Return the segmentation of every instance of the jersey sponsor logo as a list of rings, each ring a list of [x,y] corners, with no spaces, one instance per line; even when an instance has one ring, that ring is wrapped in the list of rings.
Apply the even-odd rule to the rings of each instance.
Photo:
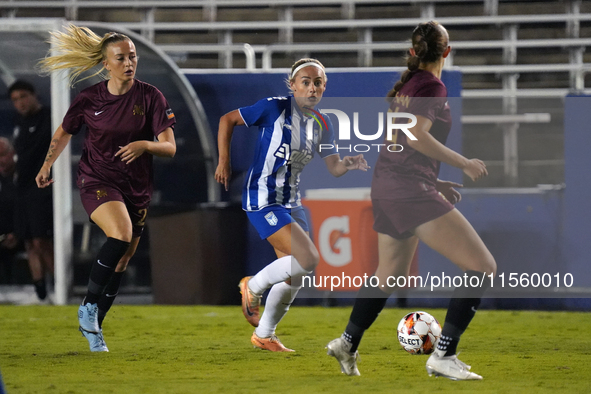
[[[288,164],[295,166],[296,168],[300,168],[302,169],[311,161],[313,157],[311,153],[307,151],[303,150],[302,151],[298,150],[292,150]]]
[[[285,159],[287,165],[291,165],[295,163],[301,165],[301,169],[311,161],[313,157],[311,153],[306,150],[301,150],[291,149],[291,146],[287,143],[282,143],[281,145],[274,154],[274,156],[281,159]]]
[[[166,113],[167,119],[171,119],[175,117],[174,112],[173,114],[172,108],[171,110],[170,108],[166,110]]]
[[[34,133],[36,130],[36,126],[31,126],[28,131],[30,132],[28,133]]]
[[[133,108],[133,115],[136,115],[143,116],[145,113],[143,105],[139,104],[135,104]]]
[[[97,200],[101,200],[100,199],[107,196],[108,194],[106,190],[100,189],[96,191]]]
[[[104,112],[104,110],[100,111],[95,111],[95,116],[97,116]]]
[[[274,156],[278,158],[285,159],[289,165],[291,154],[291,148],[289,144],[287,143],[282,143],[274,154]]]
[[[274,213],[275,212],[269,212],[264,216],[268,223],[272,226],[276,226],[278,222],[278,219]]]

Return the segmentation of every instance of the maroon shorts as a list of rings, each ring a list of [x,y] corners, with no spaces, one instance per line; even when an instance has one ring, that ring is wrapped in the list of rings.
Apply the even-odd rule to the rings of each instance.
[[[130,216],[133,228],[132,233],[133,237],[140,237],[144,229],[149,203],[141,205],[134,204],[124,197],[122,193],[118,189],[108,186],[94,183],[96,184],[87,184],[80,189],[80,193],[82,204],[89,216],[101,205],[106,202],[113,201],[119,201],[124,203]]]
[[[414,235],[412,230],[418,226],[440,217],[454,209],[454,206],[450,203],[441,195],[437,193],[414,200],[408,200],[404,201],[380,199],[373,199],[372,201],[374,220],[374,224],[373,228],[376,232],[385,234],[397,239],[405,239]]]

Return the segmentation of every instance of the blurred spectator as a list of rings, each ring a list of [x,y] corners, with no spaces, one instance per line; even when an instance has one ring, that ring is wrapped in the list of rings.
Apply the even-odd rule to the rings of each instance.
[[[0,284],[6,284],[11,283],[12,269],[15,257],[17,251],[18,241],[14,233],[14,211],[16,196],[16,189],[13,180],[14,170],[15,172],[14,150],[8,139],[0,136]]]
[[[13,139],[16,158],[15,183],[16,187],[15,222],[15,231],[17,236],[24,241],[30,270],[37,295],[41,301],[47,297],[46,275],[53,277],[54,268],[53,251],[53,215],[52,188],[39,189],[36,184],[35,178],[44,161],[47,150],[50,143],[52,134],[51,125],[51,112],[49,108],[42,106],[38,99],[33,85],[26,81],[18,80],[8,88],[8,93],[17,113],[14,120],[14,132]]]

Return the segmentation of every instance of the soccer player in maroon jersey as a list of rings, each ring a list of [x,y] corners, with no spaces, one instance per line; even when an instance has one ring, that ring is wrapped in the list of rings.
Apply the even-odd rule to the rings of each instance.
[[[359,291],[349,322],[343,335],[327,344],[328,353],[339,361],[342,372],[348,375],[359,375],[356,363],[358,354],[357,349],[365,330],[369,328],[384,307],[387,299],[396,288],[382,287],[389,277],[407,276],[419,239],[450,260],[465,272],[468,278],[477,277],[480,282],[483,276],[496,273],[496,262],[474,229],[461,213],[453,206],[462,196],[452,187],[461,185],[437,179],[440,161],[458,168],[474,181],[487,175],[486,165],[480,160],[467,158],[444,146],[451,126],[451,117],[447,100],[447,89],[440,79],[444,62],[450,51],[447,30],[435,21],[418,24],[413,32],[408,67],[388,96],[392,98],[390,108],[391,112],[406,112],[416,116],[418,123],[409,131],[417,138],[413,141],[398,129],[389,142],[404,146],[401,152],[381,151],[374,171],[371,194],[374,214],[374,228],[378,233],[379,263],[375,275],[381,284],[374,288],[368,282]],[[470,371],[470,367],[456,358],[456,350],[460,337],[472,320],[487,286],[486,281],[482,287],[455,287],[437,348],[427,361],[426,367],[429,374],[441,375],[455,380],[482,379],[482,377]]]
[[[152,155],[172,158],[177,151],[173,131],[175,117],[162,93],[154,87],[135,78],[138,61],[135,45],[129,37],[118,33],[107,33],[102,38],[86,28],[70,25],[65,32],[53,32],[51,36],[59,53],[41,60],[42,69],[49,71],[69,68],[71,83],[83,72],[101,63],[103,68],[93,75],[106,71],[110,78],[83,90],[74,100],[53,137],[44,163],[36,178],[38,186],[42,188],[51,184],[50,169],[73,135],[79,132],[83,125],[88,126],[78,170],[77,182],[83,205],[91,220],[101,228],[107,237],[92,265],[87,293],[79,309],[80,332],[89,340],[91,351],[108,351],[102,335],[102,321],[112,305],[128,262],[135,252],[143,229],[153,188]]]

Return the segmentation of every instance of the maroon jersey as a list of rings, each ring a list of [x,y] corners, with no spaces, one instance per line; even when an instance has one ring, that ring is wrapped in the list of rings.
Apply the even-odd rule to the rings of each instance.
[[[396,130],[393,134],[393,142],[385,141],[386,145],[394,143],[402,145],[403,149],[399,152],[390,152],[386,149],[381,149],[375,168],[372,183],[372,199],[411,200],[436,192],[435,188],[440,162],[421,153],[409,146],[406,134],[400,130]],[[447,91],[445,85],[430,72],[422,70],[416,70],[409,81],[402,88],[393,99],[390,106],[390,112],[403,112],[410,113],[416,116],[422,116],[432,121],[432,126],[428,132],[441,143],[445,145],[451,126],[451,116],[447,100]],[[395,123],[408,123],[408,118],[398,118]]]
[[[119,189],[123,195],[136,205],[150,202],[152,190],[152,155],[145,153],[129,164],[125,164],[119,157],[115,157],[116,151],[133,141],[144,140],[154,141],[154,137],[175,124],[174,115],[162,93],[152,85],[135,80],[130,90],[122,95],[112,95],[107,88],[107,81],[101,82],[83,90],[74,100],[64,118],[62,126],[65,131],[71,134],[77,134],[83,125],[88,126],[82,154],[79,165],[77,183],[79,188],[92,183],[106,184]]]

